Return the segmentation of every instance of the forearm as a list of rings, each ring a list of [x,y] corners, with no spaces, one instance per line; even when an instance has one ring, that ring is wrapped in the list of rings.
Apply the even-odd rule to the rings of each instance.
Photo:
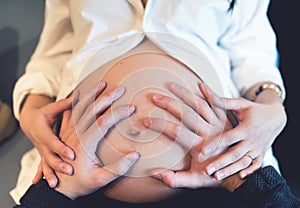
[[[59,192],[49,187],[46,181],[42,179],[36,184],[31,186],[27,191],[20,201],[20,205],[17,205],[13,208],[36,208],[40,207],[47,208],[75,208],[77,203]]]
[[[250,207],[300,207],[300,199],[295,197],[291,192],[284,178],[282,178],[276,170],[272,166],[268,166],[261,169],[251,175],[245,180],[243,184],[236,189],[233,193],[233,197],[241,201]]]
[[[32,121],[32,115],[33,117],[35,111],[40,108],[54,101],[53,99],[47,96],[39,94],[29,94],[23,101],[20,108],[20,117],[19,119],[21,128],[31,141],[34,143],[32,136],[32,131],[31,133],[32,125],[31,127]]]
[[[54,98],[51,98],[45,95],[39,94],[29,94],[23,101],[21,105],[20,112],[21,113],[24,111],[22,110],[26,111],[39,108],[44,106],[54,101]]]

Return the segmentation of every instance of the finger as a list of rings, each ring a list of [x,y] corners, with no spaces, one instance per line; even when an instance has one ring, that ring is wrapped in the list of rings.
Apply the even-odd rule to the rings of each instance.
[[[102,168],[102,167],[97,168],[96,174],[96,178],[100,179],[98,180],[100,181],[95,181],[95,183],[102,187],[103,186],[107,185],[107,184],[121,176],[126,174],[132,166],[136,163],[140,156],[137,152],[132,152],[128,154],[119,159],[118,161],[112,164],[106,166]]]
[[[201,91],[206,100],[206,101],[209,105],[217,117],[218,118],[224,120],[224,119],[226,116],[226,114],[225,109],[218,107],[212,103],[213,101],[211,100],[217,100],[219,97],[203,82],[199,84],[200,91]]]
[[[67,130],[69,127],[70,122],[73,122],[72,118],[71,120],[72,116],[71,118],[72,114],[72,110],[67,110],[65,111],[64,112],[62,118],[59,119],[61,119],[61,123],[58,130],[58,134],[60,134],[60,132],[67,132]],[[65,144],[67,142],[62,139],[62,140]],[[64,137],[59,137],[62,138]]]
[[[187,126],[187,127],[203,136],[210,130],[211,126],[210,124],[209,124],[191,108],[183,103],[179,102],[174,99],[170,97],[158,94],[153,94],[153,100],[156,105],[161,108],[165,109],[177,118],[183,122],[183,124]]]
[[[106,87],[106,82],[102,81],[100,81],[98,85],[92,90],[77,102],[75,103],[77,104],[73,105],[73,112],[75,123],[77,123],[80,119],[85,111],[89,105],[95,101],[99,95],[103,92]]]
[[[246,156],[243,156],[237,161],[216,172],[215,171],[214,177],[218,180],[223,180],[223,179],[232,175],[248,167],[252,164],[252,159]]]
[[[51,115],[55,117],[58,115],[58,114],[66,110],[71,108],[72,106],[73,101],[74,97],[72,95],[71,97],[64,99],[59,100],[55,102],[51,103],[46,107],[47,109],[47,113],[53,114]]]
[[[49,187],[54,188],[55,188],[58,183],[58,180],[55,174],[53,169],[48,165],[45,163],[43,163],[42,168],[45,178],[48,183]]]
[[[258,157],[253,160],[251,165],[247,168],[243,170],[241,170],[239,174],[241,178],[245,178],[246,176],[250,175],[260,168],[261,167],[263,162],[263,158],[262,157]]]
[[[108,111],[98,118],[96,122],[86,131],[84,135],[80,140],[85,148],[86,148],[86,150],[92,154],[94,154],[96,150],[98,142],[104,138],[110,128],[120,121],[130,116],[135,110],[135,106],[130,104],[130,105],[118,107],[119,108],[114,109],[114,111]]]
[[[227,151],[214,159],[207,165],[206,170],[208,175],[210,175],[230,165],[231,164],[235,163],[241,159],[246,153],[246,148],[239,144],[232,147]],[[246,159],[250,159],[248,158],[243,158],[245,159],[241,160],[242,163],[238,163],[235,165],[240,166],[238,165],[242,166],[246,165],[244,163],[246,163],[250,161],[248,160],[243,160]],[[228,172],[232,172],[233,171],[232,167],[228,169]],[[228,173],[226,172],[219,172],[221,173],[217,174],[221,176],[222,173]],[[229,176],[224,174],[223,178]],[[250,164],[246,164],[247,165],[249,165]]]
[[[71,165],[64,161],[59,157],[55,154],[49,150],[48,149],[43,151],[43,155],[45,156],[45,163],[50,166],[50,167],[56,171],[69,175],[72,175],[73,173],[73,167]]]
[[[159,170],[154,170],[151,175],[152,175],[152,177],[162,181],[163,183],[172,188],[192,188],[197,186],[198,188],[199,184],[195,183],[195,181],[193,178],[193,174],[192,176],[189,172],[185,171],[174,172],[174,171],[166,169],[157,169]]]
[[[109,106],[111,106],[113,102],[114,102],[124,95],[125,91],[125,87],[121,86],[119,86],[113,90],[110,91],[104,95],[100,97],[98,97],[96,101],[88,106],[78,122],[77,127],[78,125],[78,130],[82,132],[86,131],[98,117],[100,115],[107,110]]]
[[[71,93],[71,94],[66,97],[69,98],[74,98],[72,100],[72,104],[73,106],[76,105],[79,100],[80,95],[80,91],[76,89],[74,89]]]
[[[158,118],[147,118],[143,121],[146,127],[158,132],[161,132],[166,135],[172,139],[173,139],[182,146],[186,148],[186,149],[190,149],[194,146],[197,146],[200,150],[200,146],[202,146],[203,139],[199,136],[200,135],[195,134],[185,127],[181,125]]]
[[[216,150],[220,149],[224,149],[238,142],[243,140],[245,135],[243,132],[246,130],[242,128],[244,127],[238,126],[226,132],[221,135],[217,135],[214,137],[210,137],[210,139],[205,141],[199,156],[199,161],[203,162],[204,161],[212,155]]]
[[[44,143],[45,146],[49,149],[57,154],[62,158],[71,159],[69,160],[74,160],[75,156],[75,154],[71,148],[66,145],[62,142],[60,140],[53,132],[51,129],[45,129],[45,135],[49,135],[48,136],[47,142]]]
[[[178,84],[174,83],[172,83],[170,88],[171,92],[181,99],[185,103],[189,106],[196,112],[205,120],[209,123],[212,123],[213,120],[216,119],[215,115],[211,107],[208,102],[199,96],[198,96],[194,94],[190,91]]]
[[[208,96],[211,104],[222,109],[227,110],[239,111],[243,109],[248,108],[251,104],[251,102],[243,98],[229,98],[221,97],[213,95],[213,93],[210,93]]]
[[[36,173],[32,181],[33,184],[35,184],[39,182],[39,181],[43,176],[42,166],[41,162],[40,162]]]

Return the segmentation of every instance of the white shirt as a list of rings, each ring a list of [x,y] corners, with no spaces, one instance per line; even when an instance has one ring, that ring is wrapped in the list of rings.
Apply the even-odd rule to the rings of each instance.
[[[168,34],[186,41],[203,53],[214,67],[219,78],[223,81],[226,96],[237,96],[237,91],[242,94],[255,83],[265,81],[270,81],[278,84],[284,90],[282,78],[276,64],[277,60],[276,37],[267,17],[267,11],[270,0],[238,0],[232,12],[228,10],[230,1],[224,0],[149,0],[145,9],[140,0],[46,0],[45,17],[45,24],[39,42],[35,51],[26,67],[26,72],[20,77],[15,86],[13,94],[14,111],[16,118],[19,118],[19,108],[22,101],[28,93],[35,93],[44,94],[59,99],[67,96],[74,88],[78,82],[100,65],[126,52],[134,47],[142,40],[144,35],[152,36],[153,41],[157,41],[162,49],[183,62],[188,62],[186,55],[177,50],[172,50],[170,44],[173,40],[166,43],[167,38],[161,38],[160,33]],[[86,67],[89,61],[97,53],[97,63],[91,67]],[[194,65],[189,65],[198,75],[200,73]]]

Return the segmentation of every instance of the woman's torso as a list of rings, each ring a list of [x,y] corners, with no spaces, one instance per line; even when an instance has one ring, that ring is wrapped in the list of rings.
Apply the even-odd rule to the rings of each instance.
[[[224,48],[220,47],[220,38],[225,36],[232,22],[232,17],[228,12],[229,2],[225,0],[204,1],[188,0],[175,0],[157,1],[149,0],[145,9],[140,1],[125,1],[119,0],[107,2],[91,0],[85,1],[70,1],[70,20],[72,24],[74,40],[72,41],[74,46],[72,51],[72,55],[66,66],[63,75],[59,98],[64,97],[75,87],[76,81],[80,80],[81,72],[86,63],[95,52],[95,50],[101,50],[105,53],[109,53],[112,47],[116,48],[122,44],[127,46],[117,49],[117,52],[122,54],[124,50],[128,50],[132,49],[134,44],[127,44],[128,39],[139,33],[146,35],[150,33],[159,33],[170,34],[191,44],[207,56],[219,75],[228,83],[231,92],[236,90],[230,80],[230,69],[228,55]],[[104,63],[107,61],[103,56],[99,58],[99,62]],[[177,54],[181,60],[185,59],[184,54]],[[161,47],[168,50],[167,46],[162,44]],[[207,23],[209,19],[214,20]],[[197,74],[197,69],[193,68]],[[72,73],[72,78],[69,74]]]
[[[198,84],[201,80],[187,67],[163,52],[150,41],[146,39],[138,46],[128,53],[101,66],[86,78],[79,86],[80,94],[84,95],[93,88],[99,80],[105,80],[108,84],[106,91],[112,89],[121,84],[126,87],[126,92],[124,96],[112,105],[112,109],[124,104],[133,104],[137,107],[135,114],[116,125],[109,133],[103,142],[99,146],[97,153],[104,165],[109,164],[115,161],[126,153],[133,151],[137,151],[141,154],[141,158],[129,173],[123,178],[114,183],[106,190],[105,195],[111,198],[123,201],[132,202],[144,202],[160,200],[171,196],[178,191],[170,188],[169,188],[157,180],[150,177],[151,170],[155,168],[166,168],[174,170],[180,170],[189,168],[189,160],[188,149],[184,149],[171,139],[164,135],[150,130],[144,127],[143,123],[143,119],[149,116],[158,117],[180,123],[175,117],[155,106],[151,100],[151,94],[156,92],[165,94],[174,97],[168,90],[168,86],[171,82],[175,82],[179,83],[195,93],[199,95]]]

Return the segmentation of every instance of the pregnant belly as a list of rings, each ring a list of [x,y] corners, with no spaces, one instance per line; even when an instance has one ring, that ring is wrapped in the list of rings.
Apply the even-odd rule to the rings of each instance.
[[[201,80],[186,66],[161,51],[148,40],[146,40],[133,50],[119,58],[112,61],[96,70],[83,81],[79,87],[81,91],[88,91],[100,80],[105,80],[108,84],[106,91],[112,89],[121,84],[126,87],[126,91],[125,95],[111,106],[111,110],[121,105],[132,103],[136,106],[136,112],[130,117],[120,122],[111,129],[106,137],[100,144],[96,153],[98,157],[104,165],[111,164],[125,154],[132,151],[136,151],[140,153],[141,157],[135,166],[123,177],[109,185],[103,194],[113,199],[129,202],[137,203],[158,201],[170,197],[179,191],[168,187],[158,180],[151,178],[150,173],[155,168],[167,168],[177,171],[189,168],[190,160],[188,152],[188,148],[184,148],[179,145],[175,141],[160,133],[152,131],[144,127],[143,123],[143,119],[147,117],[157,117],[179,123],[180,121],[167,112],[155,106],[151,100],[152,93],[161,93],[176,98],[168,91],[170,82],[175,82],[179,83],[197,94],[198,93],[198,84]]]

